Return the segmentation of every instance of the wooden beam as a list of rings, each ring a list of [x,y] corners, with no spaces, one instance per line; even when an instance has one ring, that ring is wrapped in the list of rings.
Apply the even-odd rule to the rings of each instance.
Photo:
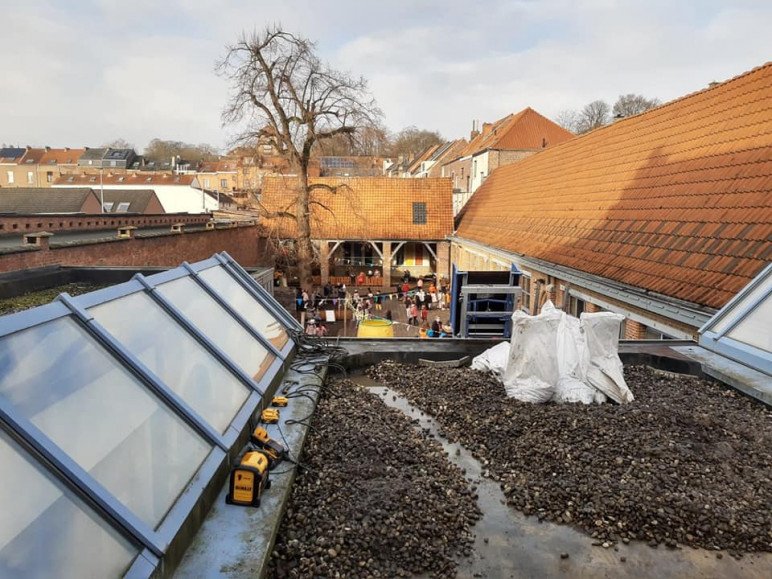
[[[428,242],[422,242],[422,243],[427,249],[431,254],[434,258],[436,262],[437,260],[437,256],[434,250],[433,250]]]

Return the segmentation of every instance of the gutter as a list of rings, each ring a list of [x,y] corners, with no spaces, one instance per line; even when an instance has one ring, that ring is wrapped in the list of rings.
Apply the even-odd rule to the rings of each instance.
[[[499,249],[491,246],[454,235],[450,235],[447,239],[451,242],[475,248],[500,257],[506,260],[532,268],[570,283],[618,301],[682,323],[695,328],[700,328],[715,314],[717,310],[643,289],[564,266],[520,254]]]

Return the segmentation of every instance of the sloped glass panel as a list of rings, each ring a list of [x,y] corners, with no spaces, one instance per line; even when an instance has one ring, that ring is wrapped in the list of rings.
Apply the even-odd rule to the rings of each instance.
[[[223,308],[193,280],[188,277],[184,277],[157,286],[156,290],[171,302],[206,336],[258,383],[274,360],[274,356]]]
[[[153,528],[157,527],[211,450],[211,446],[157,398],[132,374],[105,350],[74,320],[67,316],[0,338],[0,394],[138,517]]]
[[[225,431],[249,395],[249,389],[241,382],[152,299],[142,291],[90,308],[89,312],[135,356],[220,433]]]
[[[218,266],[207,269],[199,273],[202,279],[206,282],[245,319],[265,338],[270,341],[279,351],[285,346],[289,339],[287,332],[277,319],[271,314],[242,286],[223,268]]]
[[[744,313],[749,304],[755,303],[765,295],[772,293],[772,275],[767,275],[751,290],[735,303],[729,306],[725,313],[722,310],[720,318],[717,322],[709,325],[708,329],[713,332],[720,334],[733,322],[740,313]]]
[[[72,493],[57,481],[4,433],[0,430],[0,470],[2,477],[0,488],[0,577],[8,579],[48,579],[53,577],[96,578],[122,576],[138,553],[138,548],[134,546]]]
[[[759,304],[736,326],[727,334],[728,337],[765,351],[772,352],[772,292]]]

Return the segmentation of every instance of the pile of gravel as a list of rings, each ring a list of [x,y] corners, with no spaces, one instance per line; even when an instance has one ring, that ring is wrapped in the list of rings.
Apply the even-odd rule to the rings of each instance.
[[[617,541],[641,540],[671,547],[682,545],[728,550],[736,556],[744,552],[772,551],[772,410],[720,385],[686,376],[666,375],[646,367],[625,367],[626,379],[636,399],[629,405],[529,404],[505,397],[503,386],[488,374],[469,369],[428,368],[384,362],[367,370],[371,377],[403,393],[415,405],[437,418],[449,440],[461,442],[489,469],[488,476],[500,482],[509,504],[526,514],[579,527],[596,538],[596,544],[611,546]]]
[[[460,470],[449,462],[439,443],[422,435],[404,414],[388,407],[376,396],[347,380],[337,380],[326,385],[314,416],[301,461],[307,468],[296,480],[271,559],[269,577],[351,576],[394,577],[422,573],[443,577],[455,575],[455,557],[471,554],[472,539],[470,529],[480,516],[474,494]]]

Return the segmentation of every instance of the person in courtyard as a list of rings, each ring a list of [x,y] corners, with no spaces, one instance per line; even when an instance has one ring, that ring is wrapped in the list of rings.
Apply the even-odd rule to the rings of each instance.
[[[305,330],[306,335],[316,335],[317,333],[316,322],[313,318],[309,320]]]
[[[403,282],[402,287],[401,285],[402,294],[405,296],[407,296],[410,289],[408,282]]]
[[[385,311],[384,317],[386,320],[393,321],[393,318],[391,309],[389,309]]]
[[[328,334],[328,330],[325,323],[323,322],[318,325],[317,334],[318,337],[326,337]]]
[[[406,319],[408,324],[412,324],[411,317],[411,311],[412,303],[409,297],[406,297],[405,301]]]
[[[427,323],[428,317],[428,309],[426,304],[422,305],[422,306],[420,314],[422,323]]]
[[[416,303],[412,303],[410,307],[410,323],[414,325],[418,325],[419,315],[419,311],[418,307]]]
[[[356,285],[361,286],[365,285],[366,281],[366,277],[364,272],[360,270],[360,272],[356,279]]]
[[[431,328],[437,337],[440,334],[442,327],[441,321],[439,316],[437,316],[432,324]]]

